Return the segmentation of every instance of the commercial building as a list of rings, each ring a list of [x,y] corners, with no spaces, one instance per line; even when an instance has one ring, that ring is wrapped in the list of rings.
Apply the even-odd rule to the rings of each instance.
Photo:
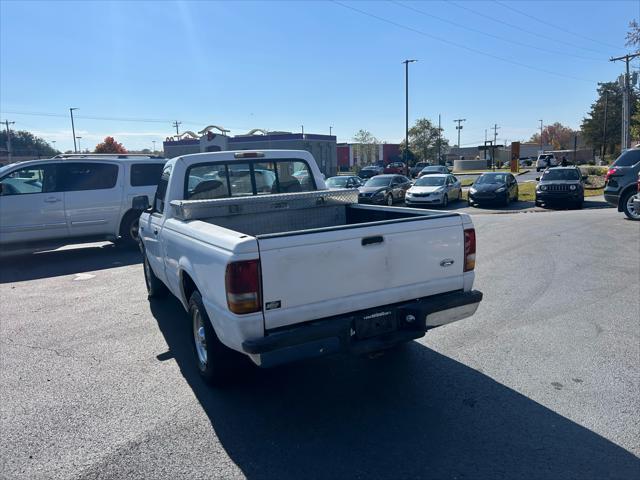
[[[304,150],[310,152],[314,157],[322,173],[327,177],[337,174],[337,158],[336,137],[332,135],[310,134],[283,132],[270,132],[259,129],[253,130],[244,135],[229,136],[225,134],[228,130],[213,126],[209,126],[199,132],[199,138],[191,132],[186,132],[180,136],[168,137],[163,144],[165,156],[169,158],[192,153],[232,150],[260,150],[273,149]],[[212,132],[212,128],[222,132],[217,134]]]
[[[338,165],[339,171],[347,171],[352,170],[355,165],[361,167],[372,164],[386,164],[402,160],[400,152],[400,145],[387,143],[377,144],[342,143],[337,146]]]

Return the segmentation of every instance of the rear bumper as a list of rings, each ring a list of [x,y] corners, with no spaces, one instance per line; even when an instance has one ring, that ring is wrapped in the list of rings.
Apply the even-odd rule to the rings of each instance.
[[[305,359],[343,352],[361,354],[385,349],[423,336],[427,330],[463,319],[474,314],[482,298],[482,293],[478,291],[463,292],[459,291],[450,293],[421,298],[413,301],[379,307],[371,310],[355,312],[325,319],[318,320],[273,332],[264,337],[242,342],[242,348],[245,353],[257,356],[261,367],[269,367]],[[357,330],[356,319],[362,329],[362,322],[375,322],[381,312],[392,313],[395,323],[394,330],[360,339]]]

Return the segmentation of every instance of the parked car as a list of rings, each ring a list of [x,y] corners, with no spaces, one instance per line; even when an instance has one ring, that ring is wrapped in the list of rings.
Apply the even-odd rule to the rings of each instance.
[[[539,172],[547,168],[554,167],[559,165],[559,161],[557,159],[554,154],[540,154],[537,159],[536,164],[536,171]]]
[[[383,173],[386,174],[396,174],[403,175],[407,173],[406,166],[403,162],[392,162],[387,165],[384,169]]]
[[[637,192],[635,196],[634,195],[633,206],[632,204],[634,211],[633,209],[632,215],[635,215],[631,217],[634,221],[639,219],[637,218],[640,213],[640,174],[639,174],[637,182]]]
[[[364,183],[363,180],[357,176],[336,176],[328,178],[325,182],[327,187],[330,188],[357,188],[365,184]]]
[[[448,167],[440,165],[431,165],[433,166],[428,166],[423,168],[419,173],[418,176],[419,178],[425,175],[440,174],[449,174],[450,172],[448,168]]]
[[[515,176],[510,173],[503,173],[491,172],[480,175],[474,182],[470,188],[468,194],[468,205],[470,206],[497,202],[506,206],[512,201],[517,201],[519,195],[517,182]]]
[[[450,174],[433,174],[420,177],[406,193],[405,202],[407,206],[414,206],[437,205],[447,207],[450,201],[458,200],[462,200],[462,191],[461,182],[454,176]]]
[[[422,169],[431,165],[427,162],[419,162],[414,165],[414,166],[410,168],[410,178],[416,178]]]
[[[361,179],[368,179],[378,175],[382,174],[384,170],[384,167],[377,165],[371,165],[365,167],[361,169],[358,175]]]
[[[392,206],[396,201],[404,200],[406,191],[411,187],[411,182],[407,177],[400,175],[383,174],[370,179],[359,189],[358,203],[366,203]]]
[[[636,184],[638,176],[640,173],[640,146],[627,150],[620,155],[612,165],[608,171],[605,178],[604,198],[609,203],[617,207],[619,211],[624,212],[627,217],[633,220],[640,220],[640,211],[634,206],[634,197],[637,193]]]
[[[584,199],[584,179],[579,169],[575,166],[569,166],[565,167],[555,167],[545,170],[542,176],[537,178],[538,182],[536,189],[535,204],[538,206],[565,205],[580,209],[583,205]]]
[[[122,155],[70,154],[48,159],[34,160],[11,164],[0,168],[0,244],[5,252],[56,246],[72,242],[93,241],[97,239],[120,240],[124,243],[137,243],[139,215],[153,197],[166,159],[147,155]]]
[[[189,314],[193,361],[204,380],[217,385],[242,372],[235,367],[248,359],[262,368],[340,352],[367,354],[422,337],[428,329],[469,317],[478,307],[483,293],[472,290],[475,264],[475,231],[469,215],[452,213],[446,216],[428,211],[358,205],[356,192],[328,190],[312,155],[306,151],[268,150],[261,152],[221,152],[187,155],[170,160],[164,169],[152,207],[141,215],[140,232],[143,268],[149,298],[173,293]],[[259,195],[251,181],[244,192],[232,192],[229,177],[218,177],[228,188],[224,197],[193,201],[185,187],[192,175],[202,178],[210,171],[241,169],[250,166],[250,171],[270,165],[279,177],[278,194]],[[309,190],[296,193],[280,190],[282,179],[300,167],[307,168],[311,179]],[[345,265],[351,273],[345,276]]]

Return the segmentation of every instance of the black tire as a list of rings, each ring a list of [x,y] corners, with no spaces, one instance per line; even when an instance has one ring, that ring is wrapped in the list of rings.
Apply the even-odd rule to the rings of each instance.
[[[142,212],[135,210],[131,210],[125,214],[121,222],[120,229],[120,237],[117,243],[126,246],[133,246],[138,244],[139,238],[138,234],[139,224],[139,218]]]
[[[640,220],[640,212],[636,212],[631,204],[632,200],[630,200],[633,196],[637,194],[637,192],[633,190],[626,192],[626,194],[622,196],[621,203],[622,210],[629,219],[636,221]]]
[[[445,194],[443,198],[442,207],[445,208],[447,207],[449,202],[447,193]]]
[[[583,209],[584,198],[575,203],[574,208],[579,210]]]
[[[165,284],[156,276],[151,268],[147,257],[143,247],[142,251],[143,257],[143,267],[148,296],[149,299],[154,298],[163,298],[168,295],[169,291]]]
[[[393,195],[391,194],[390,193],[387,197],[385,202],[387,206],[393,206]]]
[[[194,359],[200,375],[207,383],[213,386],[221,386],[230,382],[239,368],[246,360],[243,355],[230,349],[220,342],[212,326],[202,301],[201,294],[195,290],[189,301],[189,315],[191,320],[192,340],[192,348]],[[205,356],[201,356],[204,350]]]

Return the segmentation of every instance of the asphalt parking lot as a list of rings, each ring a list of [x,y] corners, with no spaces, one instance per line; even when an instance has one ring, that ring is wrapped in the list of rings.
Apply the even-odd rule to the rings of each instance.
[[[429,332],[424,338],[379,358],[335,357],[252,373],[223,392],[203,385],[192,364],[188,343],[190,332],[184,312],[176,299],[147,302],[139,253],[103,244],[0,260],[0,419],[0,477],[5,478],[274,478],[384,478],[627,479],[640,477],[640,224],[609,208],[541,214],[474,215],[478,238],[477,287],[486,297],[474,317]]]

